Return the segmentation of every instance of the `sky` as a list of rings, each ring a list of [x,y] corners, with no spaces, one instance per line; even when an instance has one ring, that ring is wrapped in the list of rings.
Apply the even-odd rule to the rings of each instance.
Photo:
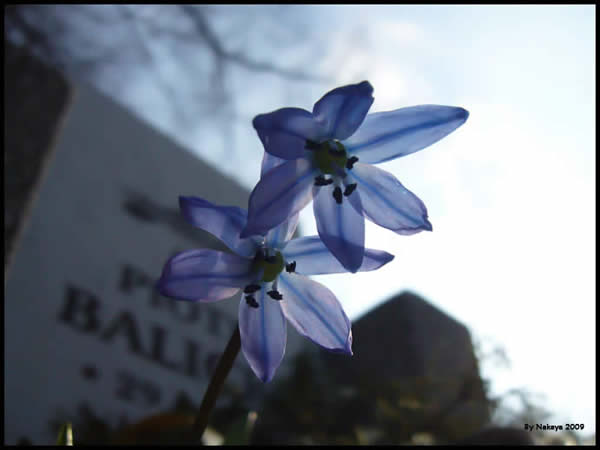
[[[385,299],[402,288],[416,291],[467,326],[476,339],[503,346],[511,363],[509,371],[487,368],[496,394],[519,386],[543,395],[541,404],[560,414],[554,420],[584,422],[588,429],[595,428],[595,84],[594,11],[589,7],[422,7],[408,9],[387,7],[370,16],[380,24],[368,36],[376,50],[370,57],[368,69],[356,67],[375,86],[373,113],[416,104],[435,103],[461,106],[471,111],[468,122],[447,138],[418,153],[379,166],[392,173],[426,203],[434,231],[404,238],[368,223],[366,245],[396,254],[396,259],[378,272],[360,275],[360,281],[328,276],[325,283],[342,298],[351,318],[374,306],[363,302],[366,297]],[[316,231],[314,220],[303,216],[307,234]],[[339,81],[351,82],[351,74]],[[358,7],[357,16],[364,17]]]
[[[454,133],[423,151],[378,166],[392,173],[426,204],[434,231],[404,237],[367,222],[367,247],[384,249],[397,257],[385,267],[375,272],[314,277],[337,294],[351,320],[405,289],[416,292],[467,326],[474,339],[486,346],[502,345],[511,363],[509,370],[483,365],[483,376],[491,379],[492,392],[499,394],[518,387],[541,395],[543,407],[559,413],[549,424],[584,423],[587,431],[595,431],[595,12],[594,6],[526,5],[489,6],[391,5],[369,6],[327,5],[299,5],[279,26],[308,26],[313,40],[322,44],[322,53],[308,68],[316,73],[334,73],[331,83],[289,84],[275,77],[248,73],[233,74],[230,81],[239,117],[232,129],[232,148],[226,148],[219,136],[224,130],[190,129],[184,133],[172,117],[160,112],[160,98],[152,95],[151,80],[139,79],[124,99],[139,115],[251,190],[258,179],[262,148],[250,123],[253,116],[290,105],[307,109],[327,91],[341,85],[369,79],[375,90],[371,113],[420,104],[439,104],[465,107],[471,113],[467,122]],[[259,33],[247,48],[250,55],[270,56],[280,64],[298,57]],[[300,225],[304,235],[317,234],[311,206],[302,212]],[[164,76],[174,76],[167,61],[161,67]]]

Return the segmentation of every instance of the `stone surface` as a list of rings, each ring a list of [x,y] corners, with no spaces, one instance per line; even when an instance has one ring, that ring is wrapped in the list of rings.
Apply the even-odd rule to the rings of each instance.
[[[55,135],[55,146],[36,185],[29,215],[22,221],[11,264],[5,271],[5,400],[4,421],[5,443],[30,442],[37,444],[53,444],[60,422],[73,421],[76,442],[109,443],[112,430],[173,409],[179,404],[198,406],[217,361],[237,323],[239,296],[208,305],[174,301],[158,295],[153,287],[168,257],[181,250],[205,247],[223,249],[222,244],[206,233],[187,224],[178,212],[178,195],[195,195],[223,205],[247,206],[249,191],[145,124],[123,108],[88,86],[74,86],[72,101],[58,130],[48,123],[42,127],[48,134],[36,144],[41,154],[48,153],[49,136]],[[266,388],[252,373],[243,355],[238,356],[217,406],[239,405],[258,408]],[[289,326],[287,353],[277,377],[283,377],[304,340]],[[9,130],[5,156],[17,153],[20,139]],[[37,130],[36,107],[21,118],[30,130]],[[33,83],[27,89],[45,88],[45,83]],[[13,171],[13,158],[4,170]],[[11,201],[22,202],[20,192]]]
[[[5,39],[4,44],[4,184],[5,269],[9,261],[10,255],[19,230],[37,185],[42,176],[42,170],[52,151],[54,138],[70,98],[71,88],[59,73],[31,57],[24,49],[15,46]]]

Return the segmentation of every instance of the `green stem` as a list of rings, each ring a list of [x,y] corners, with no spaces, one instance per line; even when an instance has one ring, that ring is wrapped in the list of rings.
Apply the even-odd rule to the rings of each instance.
[[[216,403],[216,400],[239,352],[241,344],[238,323],[236,322],[235,328],[224,352],[221,356],[203,399],[194,423],[192,432],[196,439],[200,441],[208,423],[209,416]]]

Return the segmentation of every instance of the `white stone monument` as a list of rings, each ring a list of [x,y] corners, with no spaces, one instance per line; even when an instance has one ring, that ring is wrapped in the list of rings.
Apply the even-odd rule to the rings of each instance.
[[[23,222],[5,273],[5,444],[16,444],[23,436],[35,444],[54,444],[53,421],[75,416],[82,404],[93,410],[96,415],[114,426],[124,418],[129,423],[172,407],[177,396],[183,393],[199,405],[212,372],[237,322],[238,297],[207,305],[173,301],[157,294],[153,287],[167,258],[177,251],[205,247],[219,248],[219,241],[185,223],[178,212],[178,195],[195,195],[220,204],[246,207],[249,192],[88,86],[77,86],[64,118]],[[244,392],[260,395],[265,386],[257,380],[240,352],[227,382]],[[283,377],[297,350],[306,342],[289,326],[287,352],[277,376]]]

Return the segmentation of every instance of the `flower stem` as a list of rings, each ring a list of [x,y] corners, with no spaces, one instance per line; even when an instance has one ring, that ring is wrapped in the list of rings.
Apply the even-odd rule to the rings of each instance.
[[[200,441],[208,423],[209,416],[216,402],[216,400],[239,352],[241,343],[238,323],[236,322],[235,328],[224,352],[221,356],[204,396],[193,426],[193,435]]]

